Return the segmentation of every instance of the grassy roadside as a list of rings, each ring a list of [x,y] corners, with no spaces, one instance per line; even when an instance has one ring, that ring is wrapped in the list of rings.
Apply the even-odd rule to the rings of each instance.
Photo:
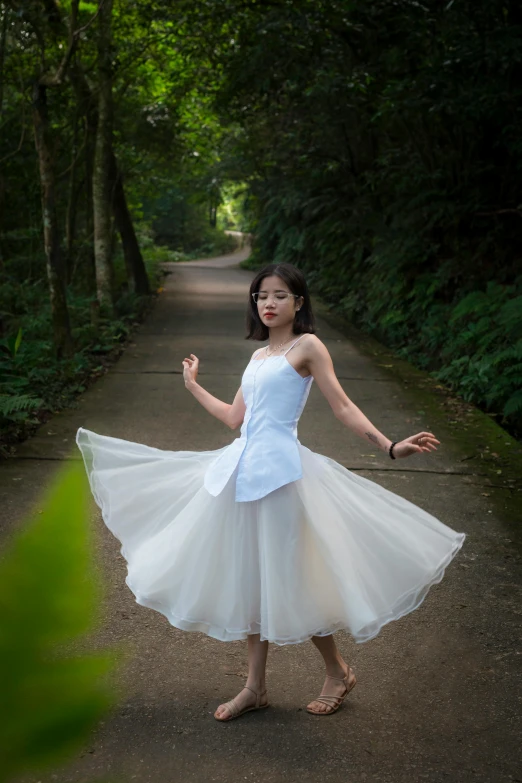
[[[165,272],[161,263],[168,259],[165,252],[149,252],[145,250],[144,257],[152,293],[144,298],[125,292],[121,284],[125,277],[123,258],[118,258],[115,265],[116,286],[120,293],[116,300],[115,312],[111,314],[96,311],[96,319],[92,321],[92,305],[95,299],[72,290],[68,291],[68,305],[75,350],[71,357],[59,359],[55,356],[50,329],[50,307],[45,286],[33,287],[34,295],[32,299],[28,297],[19,315],[19,341],[14,349],[15,339],[3,340],[4,349],[0,357],[0,397],[7,409],[0,409],[0,460],[14,455],[17,445],[29,437],[58,411],[76,405],[76,399],[99,377],[105,374],[126,348],[136,329],[151,311],[160,292]],[[30,407],[16,407],[17,400],[24,401],[24,394],[35,401]],[[12,410],[7,406],[13,400]]]

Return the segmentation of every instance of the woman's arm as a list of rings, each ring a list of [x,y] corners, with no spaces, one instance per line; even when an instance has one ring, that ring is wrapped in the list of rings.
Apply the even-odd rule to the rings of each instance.
[[[212,395],[196,382],[199,365],[199,359],[192,353],[189,358],[185,358],[182,363],[183,367],[183,375],[186,387],[208,412],[234,430],[238,428],[243,421],[246,408],[243,397],[241,386],[238,390],[232,404],[225,403]]]
[[[311,336],[302,342],[303,349],[303,364],[308,367],[317,384],[329,403],[337,419],[355,433],[383,451],[388,451],[392,442],[376,428],[356,405],[347,397],[336,376],[331,358],[326,346],[315,336]],[[394,457],[405,457],[415,453],[436,451],[436,444],[440,443],[431,432],[422,432],[398,442],[394,447],[393,451]]]

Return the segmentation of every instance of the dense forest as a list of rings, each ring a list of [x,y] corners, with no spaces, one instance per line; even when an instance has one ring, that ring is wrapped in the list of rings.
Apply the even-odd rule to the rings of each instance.
[[[146,309],[160,281],[160,262],[230,250],[223,228],[247,230],[255,235],[251,265],[277,260],[290,261],[304,270],[314,290],[347,318],[494,416],[514,433],[522,434],[522,209],[520,187],[522,152],[522,6],[510,1],[304,0],[214,0],[205,2],[12,0],[0,4],[0,421],[5,444],[77,394],[99,372]]]

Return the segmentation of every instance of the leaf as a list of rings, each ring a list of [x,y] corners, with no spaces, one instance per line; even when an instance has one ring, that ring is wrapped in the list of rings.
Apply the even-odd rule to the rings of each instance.
[[[505,404],[502,412],[504,416],[509,416],[518,413],[522,410],[522,390],[519,390],[512,394],[509,398]]]
[[[114,666],[115,654],[72,650],[71,642],[94,628],[96,612],[101,596],[100,583],[93,564],[92,546],[87,513],[87,482],[81,465],[76,465],[63,473],[48,496],[40,513],[14,536],[0,564],[0,669],[9,675],[2,678],[2,709],[0,713],[0,779],[2,783],[25,769],[55,763],[63,758],[82,742],[113,701],[114,696],[106,681],[106,675]]]
[[[15,412],[35,410],[41,406],[43,400],[27,395],[8,395],[0,394],[0,416],[9,417]]]
[[[20,327],[18,331],[14,345],[14,348],[13,353],[15,357],[17,353],[22,341],[22,328]]]

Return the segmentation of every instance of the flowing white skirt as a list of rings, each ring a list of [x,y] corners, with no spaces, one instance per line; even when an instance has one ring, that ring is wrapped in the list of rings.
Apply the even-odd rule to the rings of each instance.
[[[333,460],[299,445],[304,477],[252,502],[235,502],[235,473],[218,497],[211,496],[203,486],[204,472],[222,451],[167,451],[97,434],[81,428],[77,436],[95,500],[101,509],[106,525],[119,540],[129,569],[126,582],[140,604],[163,613],[173,626],[184,630],[202,632],[222,641],[245,639],[250,633],[280,645],[303,642],[314,635],[326,635],[345,628],[358,643],[374,638],[385,624],[418,608],[431,586],[441,581],[446,567],[464,543],[465,537],[407,500],[350,471]]]

